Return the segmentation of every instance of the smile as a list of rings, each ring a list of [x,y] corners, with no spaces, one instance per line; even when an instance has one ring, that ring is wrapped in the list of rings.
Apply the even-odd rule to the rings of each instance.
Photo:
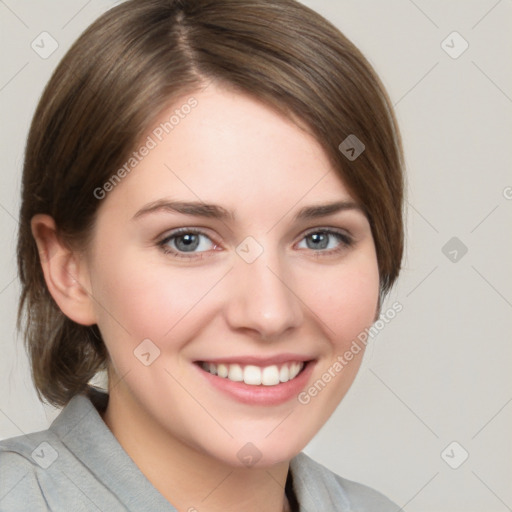
[[[263,367],[252,365],[246,365],[222,363],[200,362],[199,364],[202,369],[216,376],[227,379],[233,382],[243,382],[248,385],[255,386],[273,386],[290,381],[296,378],[305,366],[304,361],[292,361],[277,365],[271,365]]]

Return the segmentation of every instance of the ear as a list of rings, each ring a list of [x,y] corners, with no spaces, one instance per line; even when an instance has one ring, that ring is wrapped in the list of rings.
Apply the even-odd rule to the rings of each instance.
[[[83,255],[71,249],[58,235],[54,219],[50,216],[45,214],[36,214],[31,221],[32,233],[36,241],[40,257],[41,264],[48,290],[63,313],[69,318],[79,324],[86,325],[92,325],[96,323],[87,264]]]

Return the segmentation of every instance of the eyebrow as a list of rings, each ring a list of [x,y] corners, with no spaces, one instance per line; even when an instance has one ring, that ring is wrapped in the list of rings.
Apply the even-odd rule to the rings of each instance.
[[[235,220],[235,213],[219,205],[203,203],[204,202],[186,202],[178,201],[158,200],[148,204],[143,207],[133,216],[132,221],[153,213],[164,212],[177,213],[194,216],[222,220]],[[294,221],[313,219],[327,216],[339,212],[349,210],[357,210],[364,214],[364,210],[358,203],[351,201],[340,201],[336,202],[303,207],[295,216]]]

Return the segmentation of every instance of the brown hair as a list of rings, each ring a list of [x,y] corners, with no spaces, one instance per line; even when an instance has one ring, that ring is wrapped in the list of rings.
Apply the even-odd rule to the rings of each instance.
[[[108,355],[97,326],[82,326],[70,320],[59,309],[47,289],[30,223],[35,213],[51,214],[62,239],[79,246],[88,243],[100,202],[93,191],[104,184],[121,165],[157,114],[177,96],[196,90],[209,79],[234,87],[303,122],[322,146],[347,187],[366,209],[377,251],[381,298],[388,292],[399,273],[403,249],[403,159],[399,133],[389,98],[370,64],[350,41],[321,16],[295,0],[130,0],[106,12],[83,33],[61,61],[47,85],[34,116],[27,143],[22,185],[22,200],[17,255],[22,289],[18,314],[18,327],[23,326],[37,392],[54,405],[63,405],[83,389],[98,370],[105,368]],[[353,133],[366,147],[359,157],[351,161],[337,146]]]

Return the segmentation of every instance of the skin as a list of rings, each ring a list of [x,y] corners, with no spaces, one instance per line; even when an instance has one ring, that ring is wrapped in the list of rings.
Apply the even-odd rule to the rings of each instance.
[[[53,220],[44,214],[33,217],[32,229],[42,255],[43,269],[50,292],[68,318],[85,325],[97,324],[110,354],[109,404],[103,418],[127,453],[156,488],[180,511],[280,511],[288,505],[283,491],[290,460],[303,449],[330,416],[351,385],[360,366],[363,350],[306,406],[294,398],[283,404],[270,406],[243,404],[217,390],[202,379],[193,361],[232,356],[294,354],[305,354],[316,361],[306,388],[313,384],[349,347],[358,334],[373,323],[377,311],[379,279],[376,254],[370,226],[362,211],[354,207],[316,219],[294,221],[294,216],[302,207],[342,201],[355,203],[316,140],[306,130],[252,98],[212,84],[193,95],[199,104],[101,201],[93,238],[86,251],[73,251],[59,240]],[[161,210],[132,219],[142,207],[162,199],[214,203],[234,212],[235,218],[220,220]],[[200,229],[204,234],[192,258],[174,256],[157,243],[180,227]],[[249,235],[263,247],[263,253],[250,264],[238,255],[236,248]],[[150,339],[161,354],[147,367],[133,353],[143,339]],[[261,452],[261,458],[253,467],[245,467],[236,454],[249,441]],[[348,247],[336,235],[327,235],[328,247],[311,245],[313,233],[324,233],[327,228],[342,233],[353,241]],[[169,118],[175,105],[156,119],[155,126]],[[167,249],[177,251],[176,240],[167,242]],[[181,106],[190,94],[175,103]]]

